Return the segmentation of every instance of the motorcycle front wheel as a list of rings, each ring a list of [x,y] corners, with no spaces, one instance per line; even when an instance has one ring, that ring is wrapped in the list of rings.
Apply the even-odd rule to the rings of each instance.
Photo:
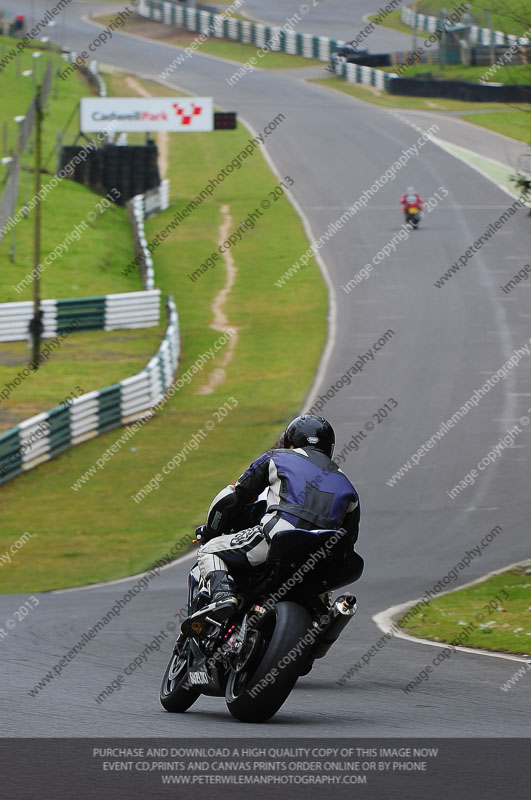
[[[173,652],[165,672],[160,691],[160,702],[166,711],[174,713],[184,713],[198,698],[201,694],[187,685],[188,673],[188,648],[186,647],[182,652]]]

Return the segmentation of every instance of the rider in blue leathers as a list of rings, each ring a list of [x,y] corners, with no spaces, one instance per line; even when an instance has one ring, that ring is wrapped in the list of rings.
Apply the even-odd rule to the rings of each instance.
[[[266,561],[272,537],[278,532],[293,529],[313,530],[324,529],[344,529],[351,539],[352,548],[346,559],[358,578],[363,570],[363,561],[353,548],[358,536],[360,510],[358,494],[352,483],[332,460],[335,436],[332,426],[323,418],[309,413],[291,420],[284,433],[283,448],[268,451],[254,461],[235,483],[228,486],[215,497],[209,510],[207,524],[198,529],[200,539],[208,542],[199,548],[198,557],[199,572],[211,595],[211,603],[188,619],[206,615],[219,621],[231,617],[238,604],[231,570],[258,566]],[[234,529],[245,506],[254,501],[266,489],[266,510],[259,524],[236,533],[225,533]]]

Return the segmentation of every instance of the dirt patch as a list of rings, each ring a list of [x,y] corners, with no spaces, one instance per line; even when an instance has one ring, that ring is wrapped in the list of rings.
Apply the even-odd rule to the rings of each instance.
[[[31,357],[29,347],[26,353],[21,354],[20,347],[16,349],[11,348],[8,343],[3,343],[0,346],[0,362],[2,366],[19,366],[23,365],[26,366]],[[17,342],[18,346],[21,343]]]
[[[376,88],[372,86],[364,84],[358,84],[358,87],[366,90],[371,92],[374,96],[379,97],[381,97],[384,93]]]
[[[226,269],[226,281],[224,286],[215,296],[211,306],[215,320],[208,327],[223,334],[229,326],[236,332],[228,342],[219,366],[213,370],[207,382],[197,390],[196,394],[211,394],[226,378],[226,368],[233,358],[235,349],[238,339],[238,328],[229,325],[229,321],[223,309],[236,278],[237,272],[231,251],[227,250],[223,253]],[[229,206],[224,204],[221,209],[224,218],[219,228],[219,237],[218,241],[220,245],[226,240],[231,231],[232,221]]]
[[[133,14],[128,17],[122,30],[126,32],[147,38],[168,43],[179,43],[188,44],[198,37],[198,33],[185,30],[176,26],[168,25],[147,19],[137,14]],[[108,24],[107,17],[102,17],[95,14],[90,17],[96,22],[103,25]]]
[[[10,413],[6,411],[2,412],[0,410],[0,435],[16,425],[23,420],[33,415],[30,414],[26,416],[20,414]]]

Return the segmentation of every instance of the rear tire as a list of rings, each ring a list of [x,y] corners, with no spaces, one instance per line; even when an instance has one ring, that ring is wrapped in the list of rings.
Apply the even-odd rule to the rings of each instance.
[[[165,672],[160,691],[160,701],[165,710],[172,713],[184,713],[198,698],[201,694],[193,689],[186,686],[188,675],[188,660],[187,653],[188,649],[187,646],[182,654],[173,652]]]
[[[227,707],[232,715],[243,722],[262,722],[272,718],[289,696],[299,676],[302,666],[307,666],[308,652],[312,642],[302,643],[302,638],[312,630],[312,620],[308,612],[301,606],[293,602],[286,601],[277,604],[276,609],[269,614],[274,618],[267,620],[267,625],[262,623],[260,627],[264,634],[263,646],[258,661],[239,671],[232,670],[229,676],[225,696]],[[280,664],[293,648],[300,646],[300,650],[288,663]]]

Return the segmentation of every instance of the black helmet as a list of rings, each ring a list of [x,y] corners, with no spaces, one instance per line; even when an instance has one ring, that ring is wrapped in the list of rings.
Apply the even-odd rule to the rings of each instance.
[[[311,414],[305,414],[292,420],[285,429],[283,440],[283,447],[288,448],[292,445],[296,448],[312,447],[324,453],[331,459],[335,443],[335,434],[333,429],[329,422],[322,417]]]

